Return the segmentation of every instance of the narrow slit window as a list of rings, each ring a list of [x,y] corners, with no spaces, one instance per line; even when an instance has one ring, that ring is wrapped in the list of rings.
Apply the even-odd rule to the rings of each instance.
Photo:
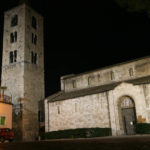
[[[91,85],[91,77],[88,77],[88,85]]]
[[[37,42],[37,35],[35,35],[34,38],[34,43],[36,46]]]
[[[58,105],[57,109],[59,115],[60,113],[60,107]]]
[[[16,43],[17,41],[17,32],[14,32],[14,39]]]
[[[72,82],[73,88],[76,88],[76,81],[74,79]]]
[[[36,45],[37,43],[37,35],[33,33],[32,34],[32,43]]]
[[[9,55],[9,63],[13,63],[13,52],[11,51]]]
[[[77,107],[77,103],[75,103],[75,112],[79,111],[77,110],[78,108]]]
[[[31,52],[31,62],[33,65],[34,61],[34,54],[35,53]]]
[[[37,64],[37,54],[35,52],[34,57],[34,64]]]
[[[37,53],[31,52],[31,63],[33,64],[37,64]]]
[[[97,76],[99,82],[101,79],[101,75],[99,74]]]
[[[133,68],[130,68],[129,71],[130,78],[131,77],[133,76]]]
[[[17,50],[15,50],[14,53],[14,62],[17,62]]]
[[[12,32],[10,35],[10,43],[14,43],[14,36]]]
[[[32,43],[34,43],[34,34],[32,32]]]
[[[114,80],[115,78],[114,72],[112,70],[110,74],[111,74],[111,80]]]

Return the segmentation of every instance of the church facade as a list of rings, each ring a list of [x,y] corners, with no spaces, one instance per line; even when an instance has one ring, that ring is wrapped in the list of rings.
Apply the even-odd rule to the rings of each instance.
[[[81,128],[112,128],[112,135],[122,135],[129,134],[127,135],[135,134],[135,123],[150,123],[150,57],[147,57],[139,59],[130,61],[115,65],[110,66],[92,71],[75,75],[74,74],[61,77],[61,91],[50,96],[45,99],[45,128],[46,132],[56,131],[61,130]]]

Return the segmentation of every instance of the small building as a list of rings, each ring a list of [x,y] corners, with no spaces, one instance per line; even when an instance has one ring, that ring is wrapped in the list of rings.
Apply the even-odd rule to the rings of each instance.
[[[12,108],[11,97],[9,96],[4,95],[0,94],[0,128],[7,128],[12,129]]]
[[[135,123],[150,123],[150,56],[110,66],[92,71],[75,75],[70,75],[61,77],[61,91],[46,98],[45,101],[45,127],[46,132],[62,130],[70,129],[83,128],[112,128],[112,135],[135,134]]]

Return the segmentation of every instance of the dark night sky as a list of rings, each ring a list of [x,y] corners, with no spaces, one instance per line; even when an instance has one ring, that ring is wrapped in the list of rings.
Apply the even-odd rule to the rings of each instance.
[[[59,90],[60,82],[59,83],[60,76],[73,73],[79,73],[92,70],[117,63],[145,56],[150,54],[150,20],[145,13],[128,13],[125,9],[121,8],[112,0],[87,1],[84,2],[75,0],[68,1],[60,0],[61,1],[55,0],[31,0],[31,4],[33,8],[43,15],[44,19],[45,49],[45,80],[46,96],[56,92]],[[3,11],[4,11],[17,5],[18,0],[6,0],[0,3],[0,49],[2,49],[2,41],[3,19]]]

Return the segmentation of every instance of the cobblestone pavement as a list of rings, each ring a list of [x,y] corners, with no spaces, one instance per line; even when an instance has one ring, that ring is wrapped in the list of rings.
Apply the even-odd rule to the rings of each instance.
[[[136,135],[138,136],[131,136],[113,137],[96,138],[88,139],[76,139],[66,140],[68,139],[56,140],[39,141],[33,142],[21,142],[3,143],[5,144],[0,143],[0,150],[150,150],[150,136],[140,136]]]

